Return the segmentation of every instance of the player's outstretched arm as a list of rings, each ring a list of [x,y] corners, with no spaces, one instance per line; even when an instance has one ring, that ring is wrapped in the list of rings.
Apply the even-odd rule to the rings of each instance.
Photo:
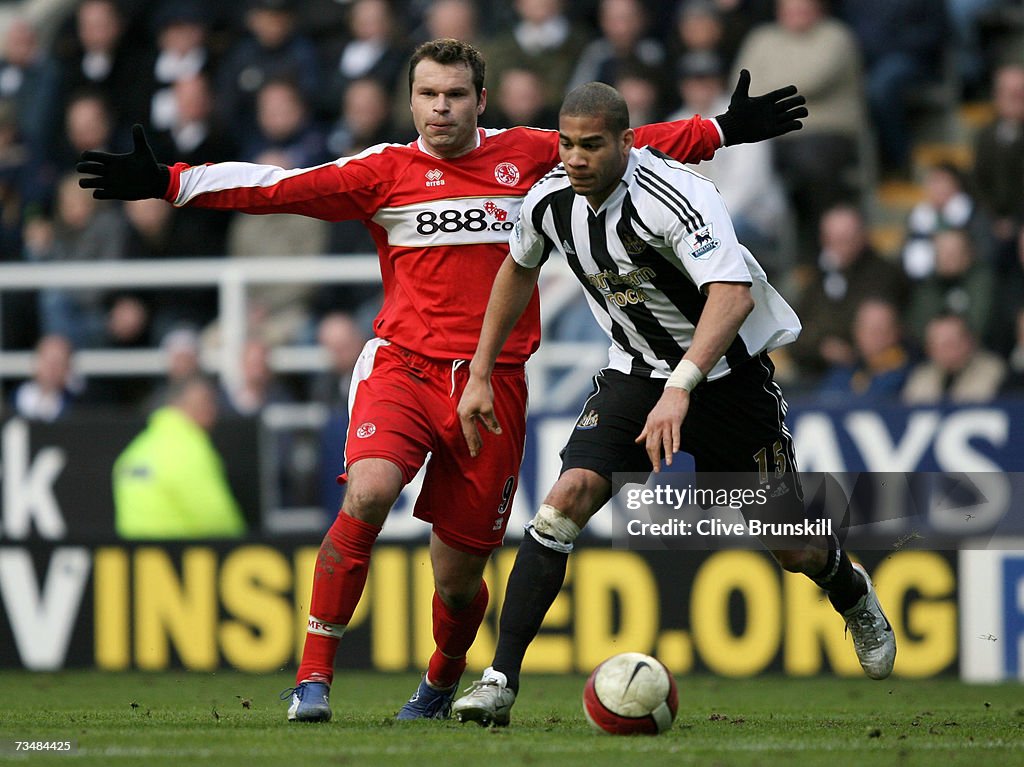
[[[715,282],[707,285],[708,298],[694,331],[692,342],[680,364],[666,383],[665,391],[648,416],[644,428],[635,441],[645,446],[654,472],[659,472],[662,458],[671,466],[673,454],[679,451],[681,443],[681,427],[689,407],[690,392],[714,366],[730,346],[743,323],[754,307],[749,285],[744,283]]]
[[[465,440],[472,456],[478,455],[482,447],[482,439],[477,427],[477,420],[491,433],[501,434],[501,427],[495,416],[490,378],[497,358],[510,332],[528,305],[536,286],[540,269],[523,267],[510,256],[503,262],[493,284],[476,351],[470,365],[470,376],[458,407],[458,413]]]
[[[143,127],[137,123],[132,127],[133,151],[122,154],[110,153],[97,150],[88,150],[82,153],[80,161],[76,166],[76,171],[90,177],[79,179],[80,188],[93,189],[93,197],[99,199],[136,200],[150,198],[163,198],[167,192],[170,181],[170,172],[168,166],[158,163],[148,142]]]
[[[725,146],[763,141],[800,129],[802,125],[799,119],[807,117],[806,99],[798,93],[795,85],[790,85],[759,96],[750,97],[749,90],[751,77],[748,70],[742,69],[727,112],[715,117],[722,131]]]
[[[804,97],[798,94],[795,86],[789,86],[758,96],[749,96],[750,75],[747,70],[743,70],[726,112],[712,120],[697,116],[684,120],[640,126],[635,131],[635,143],[637,147],[649,145],[683,162],[695,163],[711,159],[719,147],[765,140],[802,128],[800,119],[807,116]]]

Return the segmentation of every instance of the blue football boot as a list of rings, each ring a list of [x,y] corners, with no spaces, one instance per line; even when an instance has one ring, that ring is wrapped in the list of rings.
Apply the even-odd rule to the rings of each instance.
[[[435,688],[428,684],[424,676],[413,696],[403,706],[394,718],[400,720],[429,719],[447,719],[450,715],[452,703],[458,689],[458,681],[450,687],[442,689]]]
[[[287,715],[288,721],[311,722],[326,722],[330,720],[332,715],[329,703],[329,685],[323,682],[305,681],[292,688],[285,690],[280,697],[284,701],[290,693],[291,702]]]

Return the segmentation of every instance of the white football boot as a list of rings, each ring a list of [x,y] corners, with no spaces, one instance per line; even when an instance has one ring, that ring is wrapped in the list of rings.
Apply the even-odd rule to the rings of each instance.
[[[461,722],[475,721],[482,726],[494,725],[499,726],[507,726],[510,721],[510,711],[516,697],[516,693],[507,688],[506,675],[488,666],[480,680],[473,682],[464,695],[452,704],[451,715]]]
[[[896,654],[896,640],[891,625],[883,611],[868,573],[860,564],[853,563],[853,567],[865,580],[867,592],[851,609],[843,613],[847,628],[851,634],[856,652],[862,668],[870,678],[878,680],[887,678],[892,671]]]

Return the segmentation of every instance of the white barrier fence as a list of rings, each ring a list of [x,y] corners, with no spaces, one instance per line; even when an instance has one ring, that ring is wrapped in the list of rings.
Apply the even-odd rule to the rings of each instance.
[[[44,288],[147,288],[176,289],[202,287],[217,288],[222,343],[218,349],[204,350],[202,361],[205,370],[217,374],[226,386],[236,382],[240,373],[241,354],[247,335],[246,314],[247,292],[251,286],[273,284],[380,283],[379,263],[376,255],[349,255],[341,256],[296,256],[257,258],[228,258],[67,263],[0,264],[0,303],[8,292],[38,290]],[[606,359],[605,347],[600,344],[547,342],[528,365],[531,381],[531,409],[557,410],[572,406],[590,387],[590,378]],[[166,358],[160,349],[86,349],[75,352],[74,370],[85,377],[162,375],[166,370]],[[580,289],[564,264],[553,262],[544,271],[541,282],[543,323],[545,327],[579,296]],[[326,368],[326,352],[316,346],[287,345],[272,349],[271,366],[275,371],[286,373],[315,372]],[[0,350],[0,388],[6,381],[31,376],[33,353]]]

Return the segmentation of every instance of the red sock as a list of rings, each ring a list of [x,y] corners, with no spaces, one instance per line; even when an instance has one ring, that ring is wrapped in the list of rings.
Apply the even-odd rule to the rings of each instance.
[[[353,518],[342,510],[326,534],[317,558],[314,574],[309,620],[302,658],[297,675],[297,683],[309,679],[332,683],[335,654],[341,637],[356,607],[365,585],[372,547],[381,528]]]
[[[457,683],[467,665],[466,654],[475,639],[479,627],[483,619],[488,602],[489,595],[486,583],[481,581],[480,591],[469,605],[459,610],[454,610],[446,605],[435,592],[433,598],[433,636],[437,646],[429,662],[427,673],[427,681],[433,686],[440,688],[448,688]]]

